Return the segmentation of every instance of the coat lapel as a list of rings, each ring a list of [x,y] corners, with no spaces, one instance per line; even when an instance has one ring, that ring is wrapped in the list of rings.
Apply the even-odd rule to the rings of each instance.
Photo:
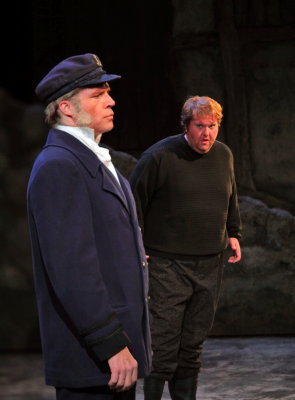
[[[100,170],[102,175],[102,186],[103,190],[110,192],[120,199],[127,211],[130,212],[128,204],[124,192],[120,186],[116,179],[110,171],[104,165],[97,157],[95,154],[76,138],[65,132],[55,129],[50,129],[45,147],[50,146],[54,146],[61,147],[65,148],[73,153],[87,169],[94,178],[97,174],[98,170]]]
[[[136,210],[136,208],[132,192],[130,188],[128,180],[119,173],[118,174],[118,175],[121,185],[123,191],[125,195],[126,201],[127,201],[131,216],[132,216],[133,222],[135,222],[137,217]]]
[[[128,212],[129,212],[129,208],[128,203],[126,197],[122,188],[116,179],[110,171],[101,163],[101,166],[100,166],[103,179],[102,186],[104,190],[112,193],[117,196],[121,200]]]

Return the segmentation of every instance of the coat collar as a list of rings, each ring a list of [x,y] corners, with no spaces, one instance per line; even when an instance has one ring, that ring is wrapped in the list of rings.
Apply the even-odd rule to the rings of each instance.
[[[122,202],[128,211],[129,211],[128,203],[125,195],[127,191],[122,189],[116,179],[108,169],[103,164],[92,151],[77,139],[71,135],[67,133],[60,130],[54,129],[50,129],[46,143],[44,147],[52,146],[65,148],[69,151],[80,160],[80,161],[94,178],[97,174],[97,173],[100,168],[102,174],[103,180],[103,189],[112,193],[119,197]],[[122,182],[123,178],[117,170],[121,184],[123,183],[125,190],[125,183]]]
[[[60,130],[55,129],[51,129],[48,134],[47,140],[45,146],[45,148],[49,146],[63,147],[75,155],[87,169],[92,176],[95,177],[97,173],[99,166],[102,164],[95,154],[76,138],[69,134]]]

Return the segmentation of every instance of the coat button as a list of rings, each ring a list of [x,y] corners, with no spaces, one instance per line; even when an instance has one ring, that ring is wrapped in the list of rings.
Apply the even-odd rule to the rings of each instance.
[[[144,261],[142,261],[143,268],[144,267],[148,266],[146,265],[148,264]]]

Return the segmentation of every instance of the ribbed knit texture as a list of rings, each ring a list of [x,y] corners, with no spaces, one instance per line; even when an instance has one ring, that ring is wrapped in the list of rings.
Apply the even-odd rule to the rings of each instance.
[[[229,148],[223,143],[216,141],[209,152],[205,154],[200,154],[191,149],[182,134],[169,137],[157,143],[144,152],[137,164],[130,178],[130,182],[133,190],[137,206],[139,220],[143,233],[145,247],[148,254],[176,257],[189,257],[214,254],[224,250],[228,244],[228,237],[240,237],[241,226],[233,163],[233,157]]]

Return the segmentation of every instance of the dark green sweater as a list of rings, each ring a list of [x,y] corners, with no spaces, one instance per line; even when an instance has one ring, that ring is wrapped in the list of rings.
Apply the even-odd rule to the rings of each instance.
[[[241,226],[233,163],[233,157],[229,148],[223,143],[216,141],[209,152],[205,154],[200,154],[191,149],[182,134],[169,137],[155,144],[143,153],[131,175],[130,180],[137,207],[139,220],[143,233],[144,242],[147,254],[165,256],[176,258],[215,254],[225,249],[228,244],[228,237],[240,237]]]

